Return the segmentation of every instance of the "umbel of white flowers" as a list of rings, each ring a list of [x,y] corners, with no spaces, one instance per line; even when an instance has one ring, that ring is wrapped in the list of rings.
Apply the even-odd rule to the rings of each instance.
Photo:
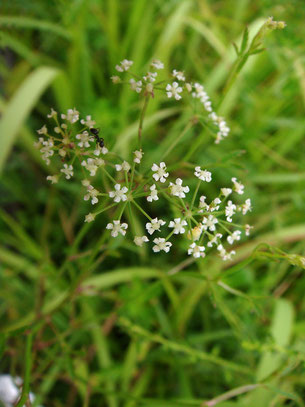
[[[240,202],[240,196],[244,194],[244,185],[233,176],[229,185],[218,188],[218,194],[210,200],[202,192],[207,184],[213,182],[213,174],[207,169],[198,165],[193,166],[193,176],[198,184],[192,191],[189,184],[190,176],[185,180],[170,173],[164,161],[150,163],[150,171],[143,174],[141,164],[145,152],[139,147],[128,161],[108,151],[100,130],[95,128],[95,121],[88,114],[85,119],[80,119],[80,113],[74,108],[61,115],[52,108],[48,118],[53,121],[53,125],[44,125],[38,130],[39,140],[35,145],[40,151],[43,159],[48,166],[52,160],[56,161],[54,167],[61,165],[57,172],[46,177],[54,185],[62,179],[72,182],[77,182],[81,176],[81,186],[84,190],[83,199],[91,204],[94,210],[85,216],[85,223],[91,223],[102,213],[111,208],[116,209],[114,217],[104,226],[112,238],[126,238],[131,237],[136,246],[142,246],[150,243],[153,253],[169,253],[181,247],[180,240],[184,241],[185,253],[196,258],[202,258],[215,247],[218,255],[224,260],[230,260],[236,251],[226,249],[237,242],[250,233],[251,225],[239,223],[239,219],[251,210],[251,199]],[[212,109],[212,104],[202,85],[195,83],[187,82],[184,72],[173,70],[172,75],[175,81],[164,88],[168,98],[180,101],[185,92],[202,104],[204,109],[213,120],[218,121],[216,114]],[[150,66],[151,70],[146,73],[141,80],[130,81],[131,89],[140,94],[147,92],[152,93],[157,85],[158,71],[164,67],[162,61],[154,60]],[[134,231],[134,227],[123,220],[127,211],[138,211],[143,221],[143,228],[147,234],[137,235]],[[150,215],[156,212],[154,206],[160,199],[164,200],[164,207],[174,211],[167,220]],[[128,74],[134,62],[124,59],[116,68],[118,72]],[[229,133],[222,121],[221,126],[224,132],[217,136],[216,143]],[[96,178],[108,180],[104,187],[94,182]],[[116,83],[122,82],[121,78],[117,76],[112,80]],[[149,154],[144,156],[149,160]]]

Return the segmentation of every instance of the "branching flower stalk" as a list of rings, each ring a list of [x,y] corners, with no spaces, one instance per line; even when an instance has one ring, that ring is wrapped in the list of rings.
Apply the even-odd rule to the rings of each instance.
[[[89,223],[94,221],[95,217],[117,206],[116,217],[105,225],[111,237],[131,238],[137,247],[152,242],[153,253],[163,252],[167,253],[174,249],[174,241],[183,239],[186,253],[195,258],[205,257],[207,251],[215,246],[217,254],[224,260],[230,260],[236,251],[227,248],[241,239],[242,233],[249,235],[251,226],[232,221],[233,217],[239,219],[251,210],[251,202],[249,198],[241,202],[239,196],[244,194],[244,186],[233,176],[230,185],[221,187],[217,196],[210,200],[204,195],[205,185],[212,182],[213,175],[210,171],[197,165],[189,164],[187,170],[192,172],[197,181],[193,192],[183,179],[170,172],[164,159],[169,157],[175,145],[181,141],[185,133],[196,123],[190,119],[182,133],[160,158],[159,162],[149,162],[149,155],[142,150],[143,125],[149,101],[157,91],[165,96],[178,102],[191,99],[200,104],[202,110],[200,114],[213,130],[216,144],[228,136],[230,130],[224,119],[219,117],[212,108],[212,104],[202,84],[187,82],[184,72],[172,70],[172,80],[168,83],[164,80],[156,82],[159,72],[165,67],[161,61],[155,59],[150,65],[150,69],[142,78],[130,72],[133,62],[126,59],[116,66],[116,70],[125,76],[112,76],[112,82],[117,83],[128,84],[131,89],[144,98],[139,120],[138,135],[138,145],[129,161],[109,152],[91,116],[81,119],[78,111],[74,108],[61,115],[52,108],[48,118],[54,122],[52,127],[44,125],[38,131],[39,139],[35,146],[40,150],[43,159],[49,166],[51,159],[57,160],[57,167],[61,166],[56,174],[47,176],[47,180],[55,185],[62,178],[68,180],[81,178],[81,184],[84,189],[84,199],[97,209],[86,215],[85,222]],[[129,218],[132,225],[133,209],[142,217],[146,234],[135,236],[134,224],[130,230],[125,218]],[[150,214],[150,208],[160,199],[165,199],[166,219],[161,219]],[[103,191],[94,186],[94,182],[102,172],[109,180]],[[143,158],[151,169],[145,173],[140,170]],[[126,80],[126,75],[131,75],[130,80]]]

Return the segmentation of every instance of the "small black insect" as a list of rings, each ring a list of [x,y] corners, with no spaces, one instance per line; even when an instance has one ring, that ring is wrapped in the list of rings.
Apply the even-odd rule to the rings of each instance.
[[[98,128],[90,128],[90,131],[94,136],[98,145],[102,148],[104,147],[104,139],[99,137],[99,133],[100,129]]]
[[[90,132],[96,137],[98,137],[100,129],[98,128],[90,128]]]

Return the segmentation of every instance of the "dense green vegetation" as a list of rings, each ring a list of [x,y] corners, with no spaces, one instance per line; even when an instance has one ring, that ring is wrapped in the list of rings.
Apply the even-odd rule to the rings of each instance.
[[[166,407],[211,406],[230,407],[305,406],[305,363],[305,275],[305,154],[304,138],[305,81],[304,34],[305,4],[299,0],[284,1],[140,0],[48,0],[26,2],[15,0],[0,4],[1,63],[0,138],[0,372],[22,377],[24,384],[22,406],[28,398],[29,389],[36,394],[36,406],[157,406]],[[202,83],[210,95],[217,113],[225,117],[231,129],[229,137],[216,146],[208,131],[196,125],[175,144],[166,162],[179,177],[188,178],[188,162],[210,168],[215,179],[206,186],[206,193],[212,197],[235,176],[242,181],[254,206],[246,221],[255,227],[249,237],[235,243],[236,257],[224,263],[215,253],[190,263],[183,249],[156,256],[149,248],[138,249],[130,239],[110,239],[105,226],[114,217],[114,212],[100,215],[93,223],[84,225],[84,217],[90,209],[77,180],[50,185],[45,177],[57,169],[46,165],[33,145],[51,107],[61,112],[74,107],[95,119],[109,149],[126,158],[137,148],[138,123],[143,100],[127,86],[115,86],[109,78],[116,73],[114,68],[124,57],[134,61],[133,71],[143,73],[153,57],[162,60],[169,74],[175,68]],[[144,122],[143,147],[147,164],[158,160],[172,146],[190,118],[190,110],[158,94],[149,104]],[[240,60],[234,50],[233,42],[241,46],[244,29],[248,25],[250,41],[269,16],[287,22],[287,28],[269,33],[263,40],[264,51],[249,57],[231,81],[227,81]],[[163,216],[168,210],[160,203],[155,203],[155,216]],[[134,223],[142,223],[138,213],[133,212]]]

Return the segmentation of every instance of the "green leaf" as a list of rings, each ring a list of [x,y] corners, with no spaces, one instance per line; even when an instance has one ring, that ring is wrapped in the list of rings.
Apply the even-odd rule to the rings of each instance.
[[[278,299],[276,302],[270,332],[274,340],[275,345],[282,348],[286,347],[289,343],[292,330],[293,326],[294,312],[292,304],[288,301],[284,299]],[[283,354],[278,352],[277,353],[267,351],[269,352],[264,353],[260,362],[257,372],[257,380],[261,381],[269,376],[279,368],[282,362],[283,358]]]
[[[47,66],[38,68],[29,75],[21,85],[8,103],[0,121],[0,132],[1,136],[0,141],[0,173],[2,172],[4,164],[13,145],[15,139],[17,135],[35,104],[46,88],[53,80],[59,71],[55,68]]]
[[[248,27],[245,27],[245,29],[243,33],[242,42],[240,52],[240,54],[243,54],[245,51],[248,43],[249,33]]]

